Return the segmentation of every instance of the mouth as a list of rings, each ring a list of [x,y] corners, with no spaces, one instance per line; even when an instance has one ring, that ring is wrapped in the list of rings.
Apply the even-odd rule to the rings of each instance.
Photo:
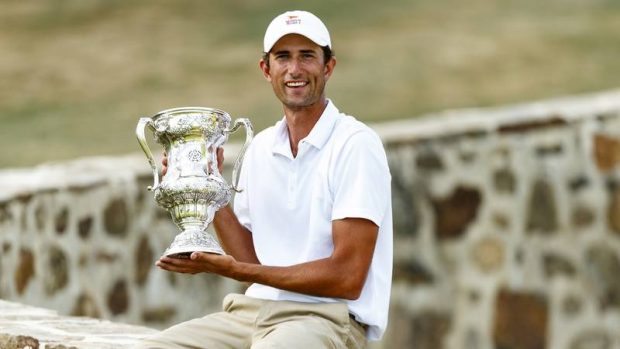
[[[285,86],[291,88],[297,88],[306,86],[309,83],[306,81],[287,81],[286,83],[285,81]]]

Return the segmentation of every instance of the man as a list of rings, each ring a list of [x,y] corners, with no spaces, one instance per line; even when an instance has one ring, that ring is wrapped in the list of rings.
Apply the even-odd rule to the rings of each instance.
[[[227,206],[216,213],[214,227],[227,256],[194,252],[189,259],[162,258],[155,264],[165,270],[182,273],[210,272],[252,284],[243,295],[227,295],[223,311],[177,325],[145,341],[140,348],[255,348],[365,348],[367,339],[378,340],[386,328],[392,270],[392,233],[390,191],[390,175],[385,154],[379,137],[370,129],[350,116],[341,113],[325,95],[325,85],[333,73],[336,63],[328,30],[318,17],[306,11],[291,11],[277,16],[267,28],[264,39],[264,56],[259,63],[260,69],[283,106],[284,118],[255,137],[246,154],[239,183],[243,191],[235,196],[234,211]]]

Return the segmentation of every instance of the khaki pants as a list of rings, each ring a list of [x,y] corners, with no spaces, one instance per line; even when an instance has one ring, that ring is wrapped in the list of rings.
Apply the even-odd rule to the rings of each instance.
[[[359,349],[366,348],[365,330],[360,324],[350,319],[347,305],[342,303],[324,304],[317,304],[283,301],[271,301],[256,299],[237,294],[230,294],[225,297],[223,303],[223,311],[179,324],[146,339],[138,345],[136,349],[178,348],[191,349],[343,349]]]

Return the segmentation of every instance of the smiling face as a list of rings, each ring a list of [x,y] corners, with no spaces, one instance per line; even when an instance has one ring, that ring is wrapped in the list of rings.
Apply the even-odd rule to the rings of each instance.
[[[325,63],[322,48],[304,36],[293,34],[289,34],[279,39],[268,54],[269,63],[261,59],[260,66],[265,78],[270,82],[276,95],[286,108],[297,110],[325,103],[325,85],[332,73],[336,62],[334,58]]]

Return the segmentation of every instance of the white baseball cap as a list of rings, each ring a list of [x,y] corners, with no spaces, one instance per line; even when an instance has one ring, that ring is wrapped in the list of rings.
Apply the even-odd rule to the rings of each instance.
[[[264,52],[269,52],[277,41],[284,36],[288,34],[298,34],[306,37],[320,46],[328,46],[331,50],[331,41],[329,33],[323,22],[316,16],[310,12],[297,10],[295,11],[289,11],[279,15],[273,19],[267,28],[264,38]]]

